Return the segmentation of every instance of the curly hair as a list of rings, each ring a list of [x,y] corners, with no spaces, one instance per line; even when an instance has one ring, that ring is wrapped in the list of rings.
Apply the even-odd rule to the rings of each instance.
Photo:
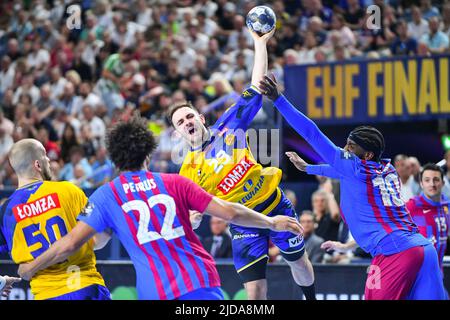
[[[157,146],[153,133],[149,130],[147,125],[146,120],[135,114],[129,121],[121,121],[114,125],[108,132],[106,136],[106,147],[112,161],[120,171],[133,171],[140,170],[147,156],[148,156],[154,151]]]

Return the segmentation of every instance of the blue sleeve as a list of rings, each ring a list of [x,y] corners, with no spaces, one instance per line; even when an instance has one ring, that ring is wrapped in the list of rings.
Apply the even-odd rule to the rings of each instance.
[[[102,190],[98,190],[89,198],[88,202],[83,210],[79,215],[77,219],[78,221],[82,221],[87,224],[93,228],[98,232],[103,232],[106,228],[110,227],[105,218],[108,208],[107,204],[104,200],[104,198],[100,191]]]
[[[346,176],[354,176],[358,169],[360,162],[359,158],[353,154],[339,148],[324,135],[313,121],[307,117],[293,106],[283,95],[280,95],[274,103],[274,104],[286,120],[312,147],[321,157],[329,165],[340,174]]]
[[[329,165],[325,165],[321,164],[323,165],[307,165],[306,170],[307,173],[311,175],[316,175],[323,176],[334,179],[340,179],[341,175]]]
[[[262,106],[262,95],[256,87],[252,86],[243,91],[243,92],[236,103],[226,110],[224,114],[217,120],[216,125],[213,126],[213,129],[222,130],[223,126],[225,126],[230,129],[241,129],[246,130],[253,119]]]

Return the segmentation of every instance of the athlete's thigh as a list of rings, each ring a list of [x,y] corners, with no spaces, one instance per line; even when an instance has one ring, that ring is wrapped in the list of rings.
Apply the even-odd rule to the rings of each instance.
[[[290,232],[280,232],[270,231],[270,238],[273,244],[277,246],[280,250],[281,255],[288,261],[295,261],[302,257],[304,253],[304,240],[302,236],[294,234]],[[285,196],[283,193],[280,202],[268,215],[272,217],[274,216],[281,215],[292,217],[298,220],[298,217],[292,204]]]

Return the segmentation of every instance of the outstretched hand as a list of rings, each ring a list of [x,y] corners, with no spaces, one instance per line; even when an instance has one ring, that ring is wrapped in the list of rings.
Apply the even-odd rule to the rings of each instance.
[[[278,215],[272,218],[274,221],[272,230],[277,231],[286,231],[299,235],[303,235],[304,231],[304,230],[301,224],[296,219],[291,217]]]
[[[297,169],[301,171],[306,171],[306,167],[308,164],[295,152],[290,151],[292,152],[287,152],[285,153],[288,157],[290,161],[294,164]]]
[[[6,276],[3,277],[6,282],[6,283],[3,289],[1,291],[0,289],[1,296],[6,297],[9,295],[15,283],[16,283],[21,281],[21,278],[12,277]]]
[[[271,31],[267,33],[261,35],[254,31],[252,29],[247,27],[255,43],[256,42],[262,42],[266,44],[269,40],[274,34],[275,32],[275,28]]]
[[[273,78],[271,78],[266,75],[264,77],[259,83],[259,88],[262,94],[267,96],[267,97],[273,101],[274,101],[278,98],[280,94],[278,90],[278,87],[276,79],[274,75],[272,73],[271,77]]]

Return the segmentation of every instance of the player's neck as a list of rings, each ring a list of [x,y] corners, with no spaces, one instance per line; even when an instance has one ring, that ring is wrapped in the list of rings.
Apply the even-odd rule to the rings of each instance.
[[[44,180],[40,177],[18,177],[18,188],[22,188],[23,187],[39,181],[43,181]]]
[[[429,196],[424,193],[424,197],[425,197],[433,202],[438,203],[441,201],[442,195],[441,193],[437,194],[434,196]]]

